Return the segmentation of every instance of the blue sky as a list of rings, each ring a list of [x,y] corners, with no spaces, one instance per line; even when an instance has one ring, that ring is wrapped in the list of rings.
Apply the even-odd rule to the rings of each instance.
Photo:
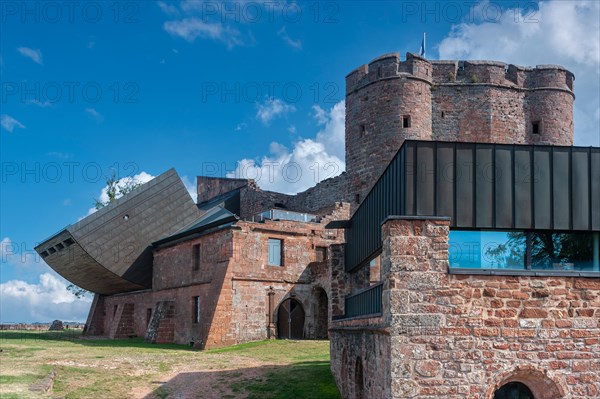
[[[103,178],[115,171],[119,177],[138,175],[144,181],[174,166],[191,190],[196,174],[261,176],[259,183],[263,188],[294,193],[344,169],[343,139],[344,113],[344,76],[353,69],[387,52],[418,52],[423,32],[427,32],[427,57],[433,59],[493,59],[522,65],[561,64],[576,74],[575,142],[579,145],[600,145],[599,121],[600,59],[600,7],[597,2],[524,2],[525,9],[513,9],[519,2],[430,2],[244,2],[224,3],[205,1],[80,2],[74,7],[71,2],[1,1],[0,62],[2,97],[0,101],[1,209],[0,322],[67,320],[85,320],[90,300],[77,301],[64,290],[65,283],[32,252],[35,244],[87,214],[103,188]],[[272,164],[293,162],[301,166],[302,177],[284,180],[279,169],[273,179],[265,178]]]

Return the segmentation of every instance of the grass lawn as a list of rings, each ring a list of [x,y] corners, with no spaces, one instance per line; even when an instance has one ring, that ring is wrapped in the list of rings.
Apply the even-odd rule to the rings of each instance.
[[[118,340],[94,340],[82,339],[74,331],[56,332],[34,332],[0,331],[0,399],[55,398],[105,398],[109,399],[132,398],[154,399],[159,398],[217,398],[230,399],[241,398],[258,399],[268,398],[285,399],[318,398],[329,399],[340,398],[329,368],[329,341],[264,341],[199,352],[182,345],[160,345],[146,344],[140,339]],[[50,396],[28,391],[31,384],[44,378],[52,369],[58,373]]]

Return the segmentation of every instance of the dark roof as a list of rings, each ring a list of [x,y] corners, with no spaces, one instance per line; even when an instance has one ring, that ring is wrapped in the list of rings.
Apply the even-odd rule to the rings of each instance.
[[[217,206],[225,209],[235,214],[239,214],[240,210],[240,192],[241,188],[237,188],[208,200],[197,205],[201,212],[207,211]]]
[[[176,232],[153,243],[154,246],[158,246],[173,241],[195,234],[203,232],[209,229],[229,224],[238,220],[239,219],[235,214],[220,206],[214,206],[208,210],[198,207],[202,210],[206,210],[201,216],[189,225]]]

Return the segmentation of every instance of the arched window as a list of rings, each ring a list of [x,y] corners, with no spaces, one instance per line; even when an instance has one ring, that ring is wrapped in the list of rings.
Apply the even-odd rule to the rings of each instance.
[[[494,399],[535,399],[533,394],[529,388],[524,384],[520,382],[510,382],[500,387],[500,388],[495,391],[494,395]]]

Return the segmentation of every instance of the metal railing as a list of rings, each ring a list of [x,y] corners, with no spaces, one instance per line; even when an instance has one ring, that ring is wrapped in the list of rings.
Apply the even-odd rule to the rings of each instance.
[[[284,220],[302,222],[317,222],[318,220],[317,216],[312,214],[289,211],[285,210],[275,209],[270,209],[259,214],[255,215],[250,218],[250,221],[257,222],[261,222],[265,220]]]
[[[383,282],[370,287],[358,293],[345,297],[345,318],[349,318],[354,317],[370,315],[381,315]]]

